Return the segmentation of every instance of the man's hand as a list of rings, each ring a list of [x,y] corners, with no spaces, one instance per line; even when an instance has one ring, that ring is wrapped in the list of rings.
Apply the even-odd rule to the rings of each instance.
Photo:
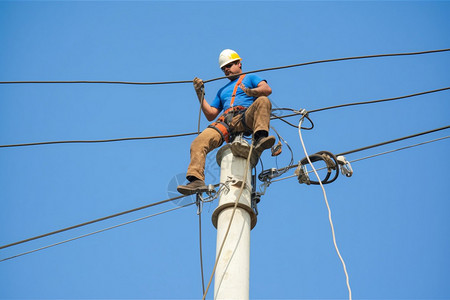
[[[198,97],[199,101],[201,101],[204,95],[204,85],[203,80],[199,79],[200,78],[195,77],[193,81],[194,88]]]
[[[258,96],[258,92],[253,89],[248,88],[242,83],[241,82],[240,87],[245,93],[246,94],[251,97],[256,97]]]
[[[265,81],[261,81],[258,85],[258,86],[252,89],[251,88],[247,88],[242,82],[240,85],[240,87],[245,93],[246,94],[251,97],[268,96],[272,93],[272,91],[270,87]]]

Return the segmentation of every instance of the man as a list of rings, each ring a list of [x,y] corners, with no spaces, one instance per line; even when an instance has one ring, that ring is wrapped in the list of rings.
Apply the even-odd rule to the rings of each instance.
[[[273,92],[265,80],[254,74],[242,75],[242,66],[241,59],[235,51],[226,48],[219,54],[219,65],[223,72],[230,79],[229,83],[219,90],[213,102],[209,104],[204,98],[204,85],[202,79],[194,78],[194,86],[204,114],[208,121],[214,120],[220,112],[225,111],[219,118],[195,138],[191,145],[190,152],[191,158],[186,177],[190,182],[186,185],[181,185],[176,188],[181,194],[190,195],[206,189],[204,181],[204,172],[206,156],[212,150],[222,145],[224,141],[228,143],[234,135],[242,133],[253,134],[254,151],[258,156],[266,149],[271,148],[275,141],[274,137],[268,135],[271,109],[271,104],[268,96]]]

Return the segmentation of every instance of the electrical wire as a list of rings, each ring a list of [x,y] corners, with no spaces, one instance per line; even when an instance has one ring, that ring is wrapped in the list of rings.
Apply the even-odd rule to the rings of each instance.
[[[439,49],[437,50],[430,50],[417,52],[397,53],[385,54],[381,54],[361,56],[357,56],[342,58],[331,59],[314,61],[309,62],[290,65],[262,69],[246,72],[241,73],[244,74],[248,74],[252,73],[268,71],[277,70],[296,67],[300,67],[309,65],[325,63],[341,61],[352,60],[372,58],[389,57],[396,56],[400,56],[417,55],[434,53],[450,51],[450,49]],[[221,77],[205,81],[205,83],[215,81],[220,79],[229,78],[226,76]]]
[[[193,135],[197,135],[199,132],[199,127],[197,132],[183,133],[171,135],[165,135],[142,137],[131,137],[111,139],[95,140],[81,140],[53,141],[30,143],[25,143],[4,145],[0,145],[0,148],[22,147],[27,146],[49,145],[54,144],[86,143],[93,143],[116,142],[122,141],[141,140],[153,139],[170,138],[188,136]],[[391,98],[382,99],[378,100],[374,100],[366,102],[357,102],[322,108],[316,109],[307,112],[312,113],[330,109],[332,109],[349,106],[390,101],[406,98],[438,92],[448,90],[450,89],[450,87],[445,87],[447,88],[442,88],[423,92]],[[296,116],[301,115],[295,109],[289,108],[275,108],[271,111],[285,110],[296,111],[294,114],[279,116],[272,114],[271,120],[278,119],[283,120],[284,118]],[[297,126],[291,123],[284,120],[288,124],[296,128]],[[312,127],[303,129],[312,129],[314,125],[311,121]]]
[[[356,159],[350,161],[348,162],[352,163],[372,158],[383,155],[388,154],[399,151],[415,147],[442,140],[449,138],[450,138],[450,135],[443,137],[423,142],[395,149],[387,151],[372,155]],[[295,177],[297,177],[298,176],[294,174],[294,175],[287,176],[279,179],[271,180],[271,183],[280,181],[288,179]],[[322,167],[324,168],[315,169],[318,171],[328,168],[326,167]]]
[[[291,154],[291,158],[289,162],[287,167],[283,168],[280,169],[280,175],[281,175],[288,171],[290,168],[294,163],[294,154],[292,149],[288,143],[278,132],[273,126],[270,126],[270,127],[276,134],[279,140],[282,140],[283,142],[288,148]],[[276,156],[277,158],[279,157],[277,156]]]
[[[380,153],[368,156],[350,161],[350,163],[356,162],[371,158],[387,154],[403,150],[430,143],[450,138],[450,134],[449,136],[447,136],[424,142],[415,144],[413,145],[403,147],[392,150],[387,151]]]
[[[71,230],[102,221],[120,216],[134,212],[144,209],[162,204],[171,201],[185,197],[185,195],[180,195],[182,196],[178,196],[157,202],[146,205],[136,208],[121,212],[93,220],[79,224],[61,229],[44,234],[16,242],[1,246],[0,245],[0,250],[3,249],[28,242],[46,237],[56,234]]]
[[[199,217],[199,246],[200,264],[201,271],[202,287],[202,296],[205,292],[204,271],[203,264],[203,260],[202,241],[202,224],[201,219],[202,211],[200,211],[198,215]],[[197,196],[198,198],[198,195]]]
[[[395,139],[383,142],[368,146],[348,151],[337,154],[335,155],[337,156],[341,156],[354,153],[373,148],[400,141],[432,133],[436,132],[450,128],[450,124],[446,126],[442,127],[415,134]],[[295,168],[296,168],[300,165],[298,164],[294,164],[289,167],[290,169]]]
[[[122,141],[141,140],[155,139],[168,138],[172,138],[177,137],[188,136],[198,134],[197,132],[193,132],[189,133],[185,133],[170,135],[149,136],[147,137],[136,137],[118,138],[114,139],[94,140],[82,140],[52,141],[44,142],[28,143],[16,144],[4,145],[0,145],[0,148],[16,147],[31,146],[44,145],[57,144],[61,144],[84,143],[93,143],[116,142]]]
[[[9,257],[2,259],[0,259],[0,262],[2,262],[16,258],[25,255],[29,254],[46,249],[59,245],[72,241],[93,235],[99,233],[126,225],[133,223],[159,215],[179,209],[195,204],[196,203],[188,203],[188,204],[170,209],[157,213],[137,219],[116,225],[93,232],[76,237],[69,239],[56,243],[36,249],[22,253]]]
[[[320,112],[321,111],[339,108],[350,106],[370,104],[398,100],[413,97],[427,94],[450,90],[450,87],[443,87],[445,88],[436,89],[417,93],[406,95],[390,98],[360,102],[355,102],[344,104],[326,107],[312,110],[309,110],[308,113]],[[300,111],[295,113],[287,115],[279,116],[274,116],[270,119],[279,119],[296,116],[301,115]],[[280,108],[282,109],[273,109],[276,110],[290,110],[295,111],[294,109],[284,108]],[[288,124],[292,126],[294,125],[290,124]]]
[[[321,60],[295,64],[262,69],[245,72],[241,74],[247,74],[260,72],[277,70],[289,68],[300,67],[309,65],[325,63],[342,61],[384,57],[403,56],[418,55],[445,52],[450,51],[450,47],[446,49],[442,49],[413,52],[368,55],[362,56],[356,56],[340,58]],[[119,81],[95,81],[80,80],[76,81],[0,81],[0,84],[116,84],[139,85],[158,85],[177,84],[192,83],[193,80],[170,81],[152,82],[141,82]],[[230,76],[223,76],[203,81],[206,83],[228,78]]]
[[[420,136],[443,130],[448,129],[450,128],[450,124],[446,126],[423,132],[407,136],[376,144],[352,150],[340,153],[335,156],[338,156],[345,155],[358,152],[369,149],[373,148],[392,143]]]
[[[120,81],[95,81],[83,80],[63,81],[58,81],[0,81],[0,84],[114,84],[137,85],[156,85],[177,84],[192,83],[192,80],[171,81],[149,82],[142,82]]]
[[[299,120],[298,131],[303,150],[304,150],[305,155],[315,174],[317,178],[323,192],[324,198],[328,211],[328,216],[332,234],[333,241],[337,255],[338,255],[343,267],[344,272],[346,277],[346,282],[349,294],[349,300],[352,300],[352,293],[349,280],[349,276],[347,270],[345,262],[340,253],[336,240],[334,226],[333,224],[331,210],[328,201],[326,192],[324,187],[317,172],[312,163],[307,152],[301,133],[301,125],[303,121],[303,117]]]

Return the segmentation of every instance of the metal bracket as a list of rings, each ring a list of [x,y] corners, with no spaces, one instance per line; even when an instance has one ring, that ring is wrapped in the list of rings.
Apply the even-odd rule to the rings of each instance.
[[[231,185],[238,188],[242,188],[242,184],[243,186],[244,184],[243,188],[250,192],[251,194],[252,190],[252,186],[247,184],[248,183],[244,183],[243,180],[240,180],[234,179],[231,181]]]

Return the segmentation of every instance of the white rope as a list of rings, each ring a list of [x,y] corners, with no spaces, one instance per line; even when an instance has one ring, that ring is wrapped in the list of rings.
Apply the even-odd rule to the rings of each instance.
[[[336,240],[334,227],[331,214],[331,210],[328,201],[327,197],[326,192],[318,174],[311,161],[307,153],[301,133],[301,125],[303,121],[303,118],[301,118],[299,123],[298,130],[300,139],[305,155],[315,174],[322,189],[325,201],[328,211],[328,215],[332,233],[333,241],[335,248],[343,267],[344,272],[346,277],[346,281],[349,294],[349,300],[352,300],[352,294],[350,285],[349,281],[349,277],[344,260],[343,259],[338,248]]]

